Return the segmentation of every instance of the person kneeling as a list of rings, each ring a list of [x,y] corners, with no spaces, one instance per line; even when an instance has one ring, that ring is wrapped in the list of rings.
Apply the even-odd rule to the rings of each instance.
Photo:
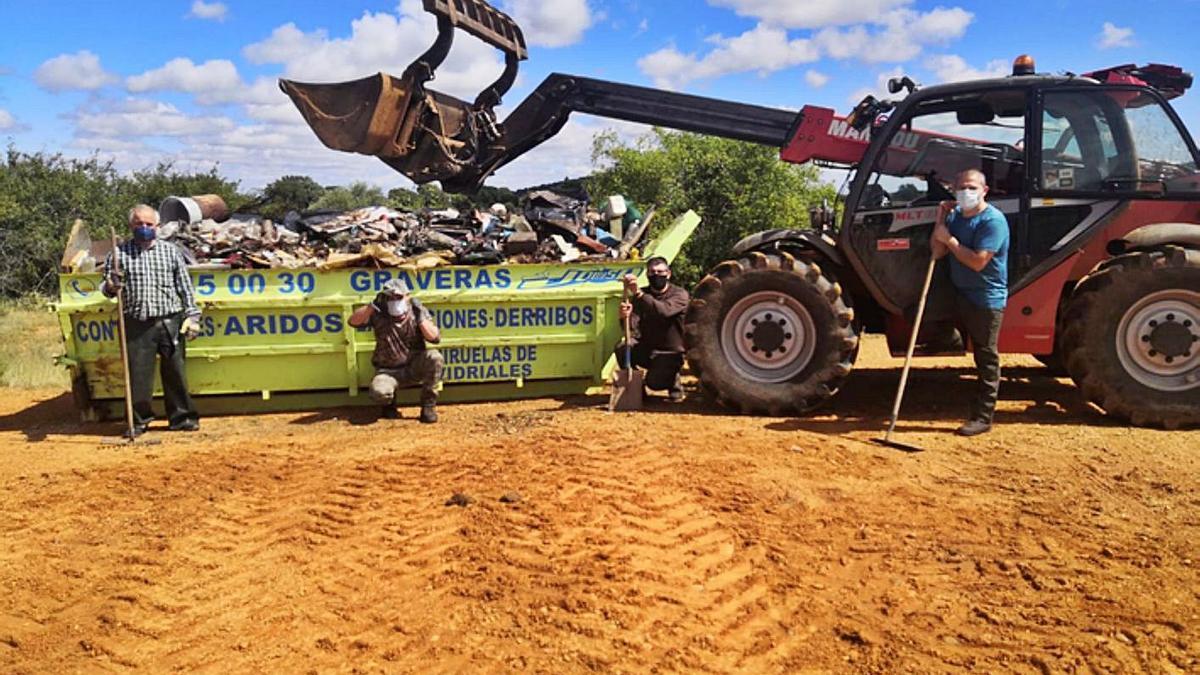
[[[384,418],[397,418],[396,393],[399,388],[418,384],[422,386],[420,419],[421,423],[435,423],[438,419],[436,410],[437,388],[442,376],[444,361],[438,349],[427,347],[427,343],[440,343],[440,332],[427,309],[416,299],[410,297],[409,289],[403,280],[396,279],[387,283],[373,301],[353,313],[349,320],[350,325],[357,328],[370,325],[374,331],[376,342],[372,360],[377,372],[370,385],[369,392],[372,399],[383,406],[381,413]]]
[[[671,273],[667,260],[661,257],[653,257],[647,261],[648,287],[639,289],[636,275],[628,274],[622,279],[628,299],[621,304],[619,314],[622,320],[630,319],[633,334],[631,344],[627,345],[622,341],[615,350],[618,367],[624,368],[627,362],[647,370],[645,385],[648,390],[668,390],[669,399],[674,402],[684,401],[684,394],[679,374],[684,362],[684,318],[690,299],[687,290],[670,283]]]

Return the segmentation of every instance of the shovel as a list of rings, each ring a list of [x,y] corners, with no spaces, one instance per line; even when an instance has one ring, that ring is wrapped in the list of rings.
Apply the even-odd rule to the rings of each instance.
[[[609,407],[609,412],[639,410],[643,408],[643,382],[644,374],[640,369],[632,367],[631,358],[632,353],[631,342],[631,317],[624,318],[625,355],[625,367],[614,371]],[[628,292],[624,296],[624,302],[628,302]]]
[[[102,446],[112,446],[137,444],[144,445],[155,445],[161,442],[156,439],[144,439],[134,435],[134,423],[127,342],[124,315],[123,291],[119,291],[117,295],[118,307],[118,340],[120,347],[124,390],[125,415],[127,426],[126,435],[118,438],[106,439],[102,442]],[[120,251],[115,229],[110,228],[112,242],[113,260],[114,268],[119,278],[121,272],[120,263]]]

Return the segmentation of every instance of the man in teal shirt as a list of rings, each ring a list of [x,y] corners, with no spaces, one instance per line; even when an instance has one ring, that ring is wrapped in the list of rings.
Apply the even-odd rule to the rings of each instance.
[[[957,316],[971,341],[979,380],[978,391],[968,420],[956,432],[962,436],[974,436],[991,430],[1000,382],[1000,365],[998,339],[1008,296],[1007,285],[1007,263],[1009,244],[1009,230],[1005,214],[985,202],[988,189],[983,172],[969,168],[956,177],[955,189],[956,201],[941,202],[931,242],[936,257],[951,256],[949,263],[950,279],[957,292],[956,304]]]

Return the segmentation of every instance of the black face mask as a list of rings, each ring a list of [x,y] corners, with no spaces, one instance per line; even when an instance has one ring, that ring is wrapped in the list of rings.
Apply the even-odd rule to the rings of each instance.
[[[665,289],[668,284],[668,277],[664,276],[649,276],[648,279],[649,285],[653,290],[658,291]]]

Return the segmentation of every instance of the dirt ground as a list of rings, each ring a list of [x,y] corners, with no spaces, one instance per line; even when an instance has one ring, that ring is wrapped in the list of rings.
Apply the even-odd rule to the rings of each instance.
[[[725,415],[694,396],[680,407],[658,402],[642,414],[606,415],[599,397],[442,407],[442,424],[422,427],[408,409],[403,420],[374,422],[371,410],[349,410],[205,419],[199,434],[154,433],[162,444],[120,448],[100,446],[119,425],[80,425],[61,391],[0,391],[0,672],[126,671],[273,672],[647,672],[1199,672],[1200,657],[1200,430],[1168,432],[1120,427],[1083,405],[1069,381],[1052,379],[1029,358],[1009,358],[996,431],[971,442],[952,435],[973,386],[965,358],[920,363],[900,428],[905,440],[927,448],[922,454],[904,454],[868,443],[885,421],[899,369],[878,340],[868,342],[848,386],[825,414],[800,420]],[[466,506],[446,503],[457,492],[470,497]]]

